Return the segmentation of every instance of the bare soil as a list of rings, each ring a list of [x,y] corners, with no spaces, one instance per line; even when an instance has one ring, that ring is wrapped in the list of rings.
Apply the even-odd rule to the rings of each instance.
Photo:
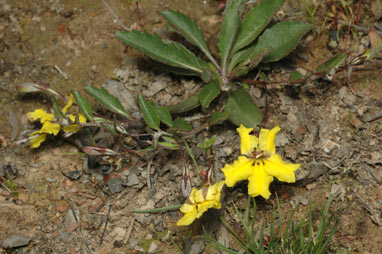
[[[232,202],[244,210],[247,197],[245,183],[226,191],[221,211],[209,211],[201,220],[189,227],[176,227],[175,223],[181,216],[180,211],[152,214],[132,213],[136,209],[148,209],[180,204],[185,200],[180,191],[183,161],[181,152],[160,152],[141,158],[132,155],[126,163],[110,162],[122,166],[107,174],[87,168],[88,158],[79,152],[78,148],[62,139],[51,139],[35,150],[14,145],[13,141],[28,126],[25,114],[39,107],[49,108],[50,102],[45,96],[23,97],[16,91],[16,86],[25,82],[47,83],[64,95],[74,89],[80,91],[86,85],[117,84],[117,93],[143,94],[161,105],[173,104],[197,92],[203,84],[197,79],[176,77],[157,68],[137,51],[126,48],[114,35],[122,27],[102,1],[72,1],[66,0],[18,1],[4,0],[0,5],[0,173],[11,172],[18,191],[18,196],[12,195],[2,179],[0,189],[0,242],[13,235],[29,236],[31,241],[21,250],[26,253],[178,253],[177,245],[182,249],[191,248],[191,253],[219,253],[202,239],[201,225],[222,243],[234,245],[227,231],[219,222],[218,215],[222,215],[240,231],[232,206]],[[331,253],[380,253],[382,217],[382,85],[380,75],[381,61],[376,59],[354,68],[349,83],[344,82],[345,72],[338,73],[332,77],[316,80],[297,88],[281,84],[250,87],[249,91],[255,101],[266,115],[265,128],[280,125],[282,130],[277,141],[277,149],[285,159],[302,165],[295,184],[273,183],[271,200],[257,199],[260,219],[269,219],[278,195],[282,209],[288,213],[298,200],[303,204],[298,209],[298,216],[303,219],[311,202],[316,225],[330,192],[335,197],[330,209],[340,223],[330,247]],[[140,0],[138,9],[135,1],[106,1],[115,13],[127,27],[139,28],[166,36],[165,23],[159,12],[165,9],[179,10],[198,22],[213,46],[222,17],[222,1],[174,1]],[[304,38],[297,49],[286,60],[272,66],[270,80],[282,80],[290,68],[312,70],[337,53],[343,44],[343,38],[336,49],[328,49],[328,32],[330,25],[322,26],[322,33],[315,38],[311,33]],[[207,167],[206,154],[195,146],[205,138],[217,134],[217,141],[213,149],[214,181],[222,179],[221,167],[235,159],[239,153],[239,139],[234,126],[227,122],[199,133],[190,144],[201,167]],[[366,28],[374,24],[379,28],[381,23],[375,3],[364,0],[361,5],[361,26]],[[349,51],[356,52],[370,46],[366,31],[350,35]],[[288,2],[278,17],[282,19],[290,17],[301,19],[305,17]],[[328,12],[325,0],[320,5],[316,20],[324,20]],[[199,187],[203,181],[194,173],[193,186]],[[16,249],[10,250],[1,249],[0,253],[18,253]],[[187,167],[194,171],[192,161],[187,160]],[[68,177],[68,173],[80,176]]]

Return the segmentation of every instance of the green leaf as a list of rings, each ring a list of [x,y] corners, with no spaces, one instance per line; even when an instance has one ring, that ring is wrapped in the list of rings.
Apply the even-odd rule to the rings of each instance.
[[[340,52],[335,56],[324,63],[317,68],[317,72],[321,72],[328,73],[332,70],[338,67],[347,59],[348,55],[348,54],[344,52]]]
[[[151,58],[162,63],[175,67],[180,68],[191,70],[201,76],[202,70],[201,65],[207,65],[207,63],[199,59],[190,51],[182,45],[176,42],[164,41],[156,34],[150,34],[146,32],[142,32],[135,30],[130,31],[121,31],[117,32],[117,37],[121,40],[128,45],[137,49],[148,55]]]
[[[231,50],[234,43],[237,32],[239,26],[241,10],[242,8],[242,4],[243,0],[237,0],[235,1],[227,1],[226,5],[226,9],[225,9],[223,22],[220,35],[219,36],[219,41],[218,45],[220,58],[221,58],[223,76],[226,74],[227,66]]]
[[[61,111],[57,102],[55,98],[53,96],[52,100],[53,104],[53,110],[55,117],[59,118],[60,119],[65,118],[65,117]]]
[[[225,106],[224,111],[230,114],[229,120],[233,123],[238,126],[242,124],[248,128],[256,128],[261,123],[262,119],[262,115],[259,109],[252,99],[244,89],[241,88],[232,92],[229,96],[226,102]]]
[[[230,117],[228,113],[222,112],[213,112],[210,117],[209,120],[209,124],[212,125],[216,124],[222,121],[229,119],[229,117]]]
[[[169,111],[166,107],[160,106],[162,107],[156,107],[156,110],[160,118],[160,121],[166,125],[170,127],[173,127],[173,121],[171,115]]]
[[[91,105],[86,98],[81,95],[78,91],[73,90],[72,93],[74,95],[76,102],[80,109],[82,113],[89,121],[93,121],[92,109]]]
[[[203,108],[208,108],[211,102],[220,94],[220,90],[219,85],[217,81],[214,81],[204,86],[201,90],[198,95],[198,99]]]
[[[112,95],[104,88],[98,88],[90,86],[85,86],[84,90],[89,94],[96,98],[96,100],[100,102],[102,104],[108,109],[113,112],[123,116],[129,119],[132,119],[131,115],[127,112],[126,111],[118,99]]]
[[[209,148],[213,146],[216,140],[216,135],[215,135],[210,138],[205,138],[203,142],[204,143],[201,143],[197,144],[198,147],[204,149],[205,149]]]
[[[188,123],[182,118],[178,118],[174,120],[173,124],[173,128],[177,129],[181,131],[190,131],[192,130],[192,126]]]
[[[263,62],[275,62],[289,54],[296,46],[299,41],[303,36],[307,32],[312,29],[313,25],[312,24],[296,21],[284,21],[286,22],[279,23],[268,29],[260,36],[258,42],[256,46],[257,49],[266,48],[272,48],[272,51],[264,57]]]
[[[293,82],[297,80],[304,79],[304,77],[301,73],[297,71],[293,71],[292,73],[291,71],[289,78],[289,82]]]
[[[176,31],[184,37],[188,41],[194,45],[200,48],[203,53],[211,60],[214,59],[209,50],[208,49],[207,44],[204,37],[202,32],[196,23],[192,21],[190,17],[178,12],[169,10],[170,11],[164,11],[160,14],[166,18],[166,19]]]
[[[255,40],[269,23],[275,14],[282,6],[285,0],[262,0],[261,3],[252,8],[244,17],[240,26],[238,30],[234,45],[233,44],[231,55],[232,55],[239,50],[247,46]]]
[[[140,107],[143,117],[146,123],[149,127],[153,129],[160,130],[160,118],[156,110],[153,106],[153,103],[150,102],[145,100],[143,96],[139,95],[138,98],[139,107]]]
[[[194,109],[201,105],[200,104],[197,96],[192,96],[184,100],[173,106],[168,107],[169,111],[172,113],[182,113]]]
[[[258,48],[254,46],[237,52],[232,58],[232,62],[231,60],[229,68],[229,73],[234,73],[235,78],[236,77],[244,75],[250,70],[256,67],[263,59],[265,55],[266,55],[273,50],[270,48]],[[233,68],[237,65],[235,69]]]

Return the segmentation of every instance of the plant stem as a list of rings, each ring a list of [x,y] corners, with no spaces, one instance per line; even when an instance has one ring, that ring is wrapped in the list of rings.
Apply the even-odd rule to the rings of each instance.
[[[182,205],[183,204],[179,204],[177,205],[169,206],[165,207],[152,209],[140,210],[133,210],[134,213],[150,213],[165,212],[167,211],[179,209]]]

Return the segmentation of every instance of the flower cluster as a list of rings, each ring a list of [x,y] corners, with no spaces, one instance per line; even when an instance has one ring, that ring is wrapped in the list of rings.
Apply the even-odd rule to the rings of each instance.
[[[62,130],[66,133],[76,133],[81,127],[77,124],[75,124],[77,117],[79,123],[86,123],[86,118],[79,112],[77,116],[72,114],[67,114],[74,101],[73,95],[71,95],[66,105],[62,108],[62,112],[64,117],[59,121],[55,118],[54,114],[46,112],[44,109],[36,109],[35,111],[26,113],[30,121],[34,121],[39,120],[42,125],[41,129],[30,134],[30,144],[31,148],[35,148],[39,147],[41,143],[45,140],[48,134],[54,135],[56,136],[59,132],[62,125]]]
[[[185,202],[180,209],[181,212],[185,214],[177,223],[178,226],[185,226],[190,224],[197,218],[201,218],[202,214],[210,208],[220,209],[221,205],[220,201],[221,191],[224,185],[224,181],[220,181],[211,186],[203,188],[199,190],[193,188],[189,196]]]
[[[275,176],[280,181],[291,183],[295,181],[295,172],[301,165],[284,162],[280,156],[276,154],[275,140],[280,128],[276,127],[271,130],[265,129],[261,129],[258,137],[251,135],[253,128],[247,128],[242,125],[237,130],[241,139],[241,145],[240,149],[242,155],[232,164],[226,164],[222,170],[225,176],[225,181],[221,181],[211,186],[198,190],[194,188],[185,203],[179,210],[185,215],[177,222],[177,226],[183,226],[191,224],[197,218],[210,208],[221,209],[220,198],[220,193],[225,183],[228,187],[232,187],[239,181],[244,180],[248,180],[248,192],[250,196],[255,197],[259,195],[266,199],[270,198],[269,184],[273,181]]]

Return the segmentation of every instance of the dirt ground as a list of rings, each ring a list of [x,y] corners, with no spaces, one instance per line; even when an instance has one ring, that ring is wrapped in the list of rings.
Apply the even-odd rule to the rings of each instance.
[[[27,246],[19,249],[0,249],[0,253],[177,253],[177,247],[191,246],[190,253],[219,253],[200,238],[202,226],[222,243],[232,244],[229,234],[219,221],[218,215],[223,215],[231,224],[238,223],[233,214],[232,202],[243,209],[247,197],[244,185],[226,191],[223,209],[206,214],[206,218],[190,227],[176,227],[175,223],[182,215],[177,211],[153,214],[133,213],[134,209],[151,209],[184,203],[180,185],[183,165],[181,152],[158,152],[151,156],[141,158],[133,156],[120,167],[107,174],[88,168],[89,162],[76,146],[61,139],[52,139],[37,149],[17,146],[12,142],[28,127],[26,113],[40,107],[49,108],[50,102],[45,96],[23,97],[16,91],[16,86],[26,82],[47,83],[64,95],[74,89],[80,91],[86,85],[104,85],[118,96],[129,110],[137,110],[136,104],[124,101],[123,93],[135,96],[141,94],[161,105],[173,104],[197,92],[203,83],[198,79],[178,77],[160,70],[136,51],[126,48],[115,36],[116,31],[123,29],[120,22],[128,27],[139,28],[166,36],[164,19],[159,15],[160,10],[175,9],[191,16],[211,39],[211,45],[219,31],[224,1],[178,1],[140,0],[138,9],[135,1],[106,1],[119,19],[114,17],[103,1],[78,1],[62,0],[20,1],[2,0],[0,5],[0,173],[5,177],[7,172],[12,174],[18,191],[17,197],[13,196],[2,179],[0,189],[0,243],[14,235]],[[297,209],[300,217],[305,216],[310,202],[318,219],[330,193],[335,197],[330,210],[340,222],[330,248],[331,253],[380,253],[382,238],[382,85],[380,78],[381,61],[376,59],[354,67],[349,84],[344,83],[344,72],[308,83],[298,88],[281,84],[250,87],[250,94],[267,117],[264,127],[271,128],[278,124],[282,129],[277,140],[277,149],[286,160],[302,164],[295,184],[273,183],[271,200],[257,199],[260,218],[269,219],[278,195],[283,211],[291,211],[298,200],[303,204]],[[291,69],[312,70],[339,51],[344,40],[340,40],[339,46],[330,49],[328,32],[331,24],[329,18],[318,36],[309,33],[286,60],[272,66],[270,80],[282,80]],[[217,140],[213,148],[214,181],[224,179],[220,169],[227,163],[231,163],[239,153],[239,138],[233,125],[227,122],[199,133],[190,143],[200,167],[207,167],[206,154],[195,146],[205,138],[216,134]],[[371,46],[366,29],[372,26],[382,31],[382,1],[364,0],[360,7],[361,12],[358,32],[350,34],[348,50],[357,53]],[[287,2],[276,18],[307,18],[291,2]],[[316,20],[318,25],[328,14],[326,1],[320,0]],[[192,179],[193,186],[200,186],[203,182],[195,175]],[[190,159],[186,164],[192,172],[193,165]]]

